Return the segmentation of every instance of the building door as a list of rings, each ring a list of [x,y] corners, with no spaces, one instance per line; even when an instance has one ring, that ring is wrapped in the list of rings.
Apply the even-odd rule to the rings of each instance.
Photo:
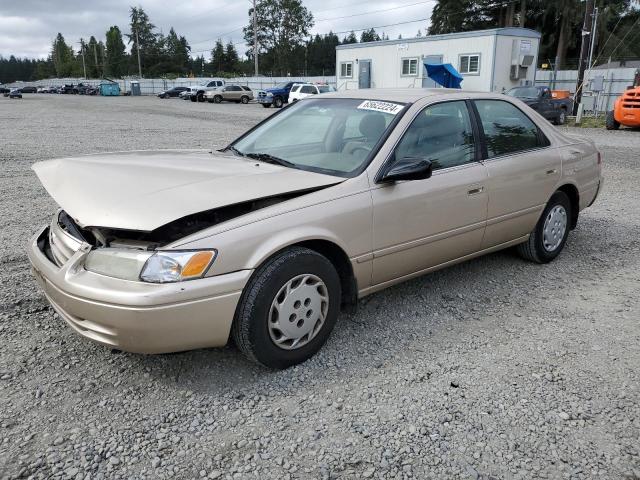
[[[358,80],[360,89],[371,88],[371,60],[359,60],[359,75]]]
[[[422,88],[435,88],[438,86],[435,81],[428,77],[426,68],[425,64],[441,64],[443,61],[443,55],[429,55],[424,57],[423,62],[423,71]]]

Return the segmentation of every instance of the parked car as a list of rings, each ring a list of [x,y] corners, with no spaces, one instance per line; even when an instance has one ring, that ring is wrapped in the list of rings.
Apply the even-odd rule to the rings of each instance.
[[[179,97],[179,96],[182,92],[189,91],[189,87],[180,86],[177,86],[161,92],[156,96],[163,99],[166,98],[172,98]]]
[[[55,310],[77,333],[112,348],[147,354],[225,345],[230,335],[248,358],[270,367],[285,368],[308,359],[324,345],[342,309],[355,308],[359,297],[449,265],[515,245],[524,259],[547,264],[559,255],[582,210],[594,202],[602,185],[601,156],[590,139],[568,137],[518,100],[504,95],[433,89],[365,89],[325,94],[299,102],[255,126],[221,151],[135,151],[43,161],[32,166],[44,187],[62,209],[29,241],[28,254],[35,276]]]
[[[190,86],[190,100],[194,102],[203,102],[205,92],[209,91],[214,90],[225,85],[225,81],[221,79],[215,79],[204,82],[197,86]]]
[[[21,88],[14,88],[16,89],[12,89],[7,95],[4,96],[8,96],[10,99],[17,98],[23,98],[22,95],[23,92]]]
[[[22,93],[37,93],[37,87],[35,86],[23,86],[25,87],[21,87],[20,89]]]
[[[72,94],[77,93],[77,91],[74,86],[73,84],[66,84],[58,88],[58,93],[63,94]]]
[[[280,108],[289,101],[289,94],[292,87],[296,82],[286,82],[280,84],[275,87],[266,89],[262,92],[260,92],[256,98],[257,102],[262,104],[263,108],[268,108],[273,105],[276,108]]]
[[[313,95],[324,93],[334,92],[335,88],[329,85],[323,84],[297,83],[293,85],[289,94],[289,102],[295,102],[303,98]]]
[[[547,119],[558,125],[564,125],[569,111],[572,111],[573,100],[570,98],[563,98],[553,99],[551,90],[547,87],[541,86],[526,86],[522,87],[516,87],[509,90],[506,95],[516,97]]]
[[[191,90],[189,89],[184,91],[179,94],[178,98],[185,100],[190,100],[191,96]]]
[[[204,97],[209,103],[220,103],[223,101],[228,101],[246,104],[253,99],[253,93],[249,87],[234,85],[227,85],[217,89],[205,92]]]
[[[7,96],[11,89],[7,87],[0,87],[0,94],[4,94],[2,95]]]

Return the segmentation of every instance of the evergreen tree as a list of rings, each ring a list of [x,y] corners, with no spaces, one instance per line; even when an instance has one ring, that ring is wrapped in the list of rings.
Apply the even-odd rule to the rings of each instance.
[[[371,30],[364,30],[361,34],[360,42],[366,42],[379,41],[380,39],[379,35],[376,32],[374,28],[369,29]]]
[[[237,71],[237,65],[239,61],[239,57],[234,45],[230,40],[226,46],[225,50],[224,61],[224,71],[228,73],[232,73]]]
[[[75,69],[75,61],[72,48],[67,44],[62,34],[58,33],[52,44],[51,55],[57,77],[67,77],[72,75]]]
[[[120,29],[116,26],[112,26],[106,33],[106,48],[105,75],[114,78],[119,78],[123,76],[126,71],[126,65],[128,61],[122,36]]]
[[[225,50],[224,45],[221,39],[217,39],[211,54],[211,65],[215,73],[216,72],[223,72],[225,67]]]
[[[354,31],[352,31],[343,39],[342,44],[350,44],[357,43],[358,41]]]

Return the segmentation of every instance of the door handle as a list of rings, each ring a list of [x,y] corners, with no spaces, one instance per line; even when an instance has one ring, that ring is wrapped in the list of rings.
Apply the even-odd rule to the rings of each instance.
[[[478,186],[480,187],[471,188],[473,189],[468,190],[468,195],[470,196],[479,194],[483,192],[484,191],[484,187],[482,186]]]
[[[546,173],[548,175],[553,175],[557,173],[557,170],[555,169],[549,169],[551,170],[547,170]]]

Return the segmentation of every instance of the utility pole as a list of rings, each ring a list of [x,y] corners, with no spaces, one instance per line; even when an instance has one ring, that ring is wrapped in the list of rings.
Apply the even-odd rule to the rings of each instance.
[[[253,15],[252,15],[254,35],[254,76],[258,76],[259,69],[258,68],[258,38],[257,23],[256,0],[253,0]]]
[[[583,89],[584,75],[588,58],[588,51],[592,33],[593,19],[594,0],[586,0],[585,13],[582,31],[582,36],[577,84],[574,99],[573,115],[578,115],[578,112],[582,97]]]
[[[596,6],[594,10],[593,19],[591,33],[591,42],[589,52],[588,63],[588,67],[590,73],[592,66],[593,53],[597,34],[598,9]]]
[[[139,76],[140,80],[142,78],[141,63],[140,50],[138,33],[138,29],[136,27],[135,35],[136,33],[136,46],[138,62]]]
[[[82,38],[81,38],[80,42],[81,46],[81,51],[83,66],[84,78],[87,79],[86,67],[84,51],[84,42]]]

